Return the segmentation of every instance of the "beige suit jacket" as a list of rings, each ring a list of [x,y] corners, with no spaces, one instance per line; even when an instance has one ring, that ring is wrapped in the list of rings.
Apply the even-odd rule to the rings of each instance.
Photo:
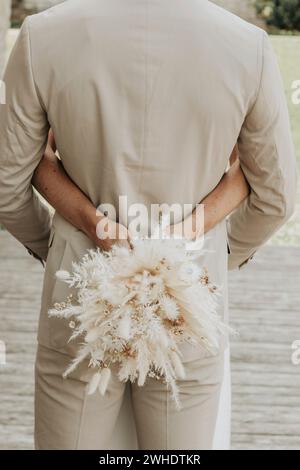
[[[44,152],[49,126],[53,128],[57,146],[65,168],[70,176],[95,204],[110,203],[117,207],[119,195],[126,195],[129,203],[165,203],[196,204],[218,184],[227,167],[229,156],[235,144],[239,139],[241,164],[251,187],[251,195],[229,219],[227,225],[227,236],[230,253],[228,259],[230,269],[242,266],[292,214],[295,202],[296,186],[296,167],[293,152],[287,108],[277,63],[265,32],[205,0],[71,0],[26,19],[9,61],[4,78],[7,92],[6,105],[0,105],[0,220],[17,239],[39,257],[47,259],[39,340],[46,345],[64,346],[68,335],[54,319],[49,327],[46,312],[50,305],[65,298],[67,289],[55,280],[54,273],[59,268],[70,269],[72,260],[78,260],[92,244],[85,236],[56,214],[50,235],[51,219],[48,210],[32,190],[31,181],[32,175]],[[216,251],[211,256],[217,259],[225,245],[216,243]],[[223,233],[226,249],[226,229]]]

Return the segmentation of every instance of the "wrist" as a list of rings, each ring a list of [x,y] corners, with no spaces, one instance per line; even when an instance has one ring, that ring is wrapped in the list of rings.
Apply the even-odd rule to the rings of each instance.
[[[208,232],[213,228],[215,224],[214,215],[214,209],[209,206],[209,204],[204,204],[204,209],[203,232],[204,234]]]
[[[81,223],[81,229],[89,238],[95,242],[99,241],[98,240],[97,231],[97,226],[101,219],[105,217],[102,213],[97,210],[91,205],[87,206],[89,207],[84,208],[81,211],[81,217],[80,215]]]
[[[205,216],[205,208],[206,207],[201,204],[196,208],[188,219],[188,223],[190,224],[193,238],[196,239],[200,238],[207,230],[207,222]]]

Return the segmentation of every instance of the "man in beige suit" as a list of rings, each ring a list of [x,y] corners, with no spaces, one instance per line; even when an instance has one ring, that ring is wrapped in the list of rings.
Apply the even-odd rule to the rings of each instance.
[[[133,441],[126,442],[126,431],[131,425],[120,413],[125,387],[114,379],[107,396],[87,396],[85,385],[87,378],[85,369],[77,371],[70,379],[63,381],[61,375],[79,345],[68,343],[69,325],[46,315],[51,305],[66,298],[69,290],[53,276],[58,269],[69,269],[93,244],[83,232],[75,228],[56,212],[52,222],[49,211],[32,190],[32,176],[44,153],[49,127],[53,129],[57,146],[66,172],[95,205],[108,202],[117,208],[119,195],[127,195],[128,204],[189,204],[193,207],[215,188],[225,172],[231,151],[238,140],[242,168],[251,188],[250,195],[228,220],[216,225],[205,242],[211,252],[204,259],[215,281],[223,285],[222,316],[227,318],[227,270],[243,266],[293,212],[296,189],[296,173],[286,105],[277,64],[266,33],[205,0],[69,0],[63,4],[26,19],[6,70],[7,104],[0,109],[0,221],[36,257],[47,260],[38,335],[39,345],[36,366],[36,447],[42,449],[110,448],[135,445]],[[184,400],[182,412],[173,411],[165,388],[154,380],[143,388],[133,387],[130,391],[139,448],[212,448],[223,374],[223,352],[212,358],[202,351],[190,351],[187,347],[184,351],[187,377],[181,384]],[[123,444],[115,437],[120,429],[124,429]]]

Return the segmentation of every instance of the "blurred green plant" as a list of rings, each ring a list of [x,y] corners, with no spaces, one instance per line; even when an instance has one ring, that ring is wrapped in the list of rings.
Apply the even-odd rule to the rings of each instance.
[[[256,0],[255,3],[258,14],[265,20],[267,25],[277,28],[281,30],[290,31],[300,31],[300,0]]]

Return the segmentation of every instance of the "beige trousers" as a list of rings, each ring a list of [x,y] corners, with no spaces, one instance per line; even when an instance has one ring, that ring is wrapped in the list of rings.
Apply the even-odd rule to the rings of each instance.
[[[100,394],[87,395],[86,390],[87,377],[84,367],[80,368],[67,379],[61,377],[70,360],[68,355],[42,346],[38,347],[36,363],[35,426],[35,447],[42,450],[65,449],[69,450],[82,449],[109,450],[119,448],[118,441],[126,448],[126,433],[131,430],[130,420],[134,420],[137,433],[137,449],[149,450],[154,449],[198,449],[212,449],[218,410],[220,391],[223,375],[224,360],[223,353],[211,358],[202,350],[185,345],[182,349],[186,375],[185,379],[179,381],[180,397],[182,407],[180,411],[176,409],[166,385],[154,379],[148,379],[143,387],[133,384],[120,383],[114,372],[107,392],[103,398]],[[119,420],[125,395],[129,393],[132,404],[132,416],[124,416],[123,420]],[[123,423],[123,429],[115,429],[116,421]],[[132,436],[128,436],[128,442],[132,442]]]

